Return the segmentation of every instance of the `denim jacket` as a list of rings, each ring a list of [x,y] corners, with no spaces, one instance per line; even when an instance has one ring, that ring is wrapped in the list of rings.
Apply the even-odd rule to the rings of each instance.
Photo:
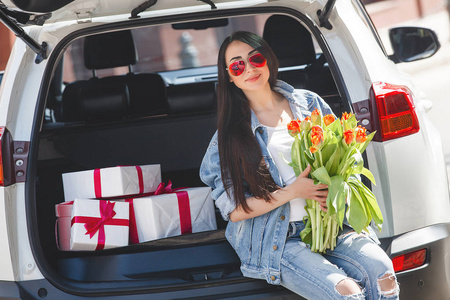
[[[287,203],[263,215],[253,218],[236,222],[228,222],[225,235],[241,260],[241,270],[244,276],[261,279],[265,279],[272,284],[280,284],[280,263],[288,231],[290,211],[290,205]],[[213,189],[212,196],[225,221],[229,219],[229,215],[236,207],[235,200],[228,197],[222,181],[219,158],[217,131],[211,141],[201,164],[200,175],[202,181]],[[333,113],[328,105],[316,94],[310,91],[295,89],[285,82],[278,80],[274,89],[288,100],[294,117],[302,120],[306,117],[316,108],[324,115]],[[253,111],[252,110],[251,121],[252,130],[262,150],[263,157],[276,184],[281,187],[285,186],[272,157],[269,152],[267,146],[268,135],[265,127],[261,125]],[[246,197],[252,196],[248,191]]]

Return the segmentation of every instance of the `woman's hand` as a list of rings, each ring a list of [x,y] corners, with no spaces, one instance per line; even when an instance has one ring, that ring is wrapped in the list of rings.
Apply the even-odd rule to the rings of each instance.
[[[292,192],[298,197],[306,199],[311,199],[316,201],[320,204],[320,208],[325,212],[327,211],[326,201],[328,194],[328,186],[324,184],[314,184],[314,180],[307,177],[311,170],[311,166],[308,166],[296,179],[293,183],[288,186],[289,189],[292,189]]]
[[[297,198],[312,199],[318,202],[322,211],[327,212],[326,200],[328,195],[328,186],[324,184],[319,184],[315,185],[313,180],[307,177],[312,167],[308,166],[296,179],[293,183],[283,188],[277,190],[271,193],[272,200],[268,202],[263,200],[252,197],[246,199],[248,205],[251,211],[246,213],[241,206],[236,207],[236,209],[231,212],[229,216],[231,221],[234,222],[256,217],[268,212],[288,202],[293,199]]]

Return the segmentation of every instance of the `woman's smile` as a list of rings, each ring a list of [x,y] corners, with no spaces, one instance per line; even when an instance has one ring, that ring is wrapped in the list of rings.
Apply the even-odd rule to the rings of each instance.
[[[245,80],[248,82],[254,82],[258,80],[259,80],[259,79],[261,76],[261,74],[257,74],[257,75],[251,77]]]

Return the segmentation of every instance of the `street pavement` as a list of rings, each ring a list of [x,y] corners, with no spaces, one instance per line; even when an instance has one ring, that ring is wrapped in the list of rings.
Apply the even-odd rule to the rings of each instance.
[[[429,113],[430,119],[440,133],[442,138],[442,142],[450,187],[450,135],[449,131],[450,103],[450,26],[449,15],[447,11],[441,11],[441,12],[429,15],[422,18],[395,25],[396,26],[413,26],[424,27],[432,29],[436,32],[441,43],[441,49],[433,56],[429,58],[415,62],[398,64],[399,69],[410,75],[414,83],[417,87],[419,91],[423,92],[425,98],[432,101],[433,106]],[[388,37],[388,28],[378,28],[380,36],[388,52],[392,54]]]

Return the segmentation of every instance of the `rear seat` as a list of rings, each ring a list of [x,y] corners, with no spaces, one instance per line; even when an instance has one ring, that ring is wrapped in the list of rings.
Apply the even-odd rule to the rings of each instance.
[[[77,81],[67,85],[63,93],[62,102],[61,120],[56,120],[66,122],[79,121],[95,121],[91,118],[86,120],[83,111],[86,99],[81,98],[87,90],[97,90],[99,94],[103,94],[103,102],[108,101],[109,89],[117,90],[113,87],[122,87],[126,85],[129,101],[122,103],[127,106],[123,111],[126,115],[113,114],[110,118],[106,117],[107,111],[102,115],[103,119],[112,119],[116,118],[149,116],[163,114],[167,114],[167,101],[166,86],[164,81],[158,74],[146,73],[137,74],[131,72],[131,66],[137,63],[137,55],[131,31],[130,30],[121,31],[98,35],[89,36],[85,38],[84,45],[84,59],[85,67],[93,71],[93,77],[88,80]],[[128,66],[130,71],[128,74],[98,78],[96,75],[96,70],[115,68],[124,66]],[[113,102],[118,99],[111,99],[111,107],[116,106]],[[101,100],[97,98],[97,104]]]

